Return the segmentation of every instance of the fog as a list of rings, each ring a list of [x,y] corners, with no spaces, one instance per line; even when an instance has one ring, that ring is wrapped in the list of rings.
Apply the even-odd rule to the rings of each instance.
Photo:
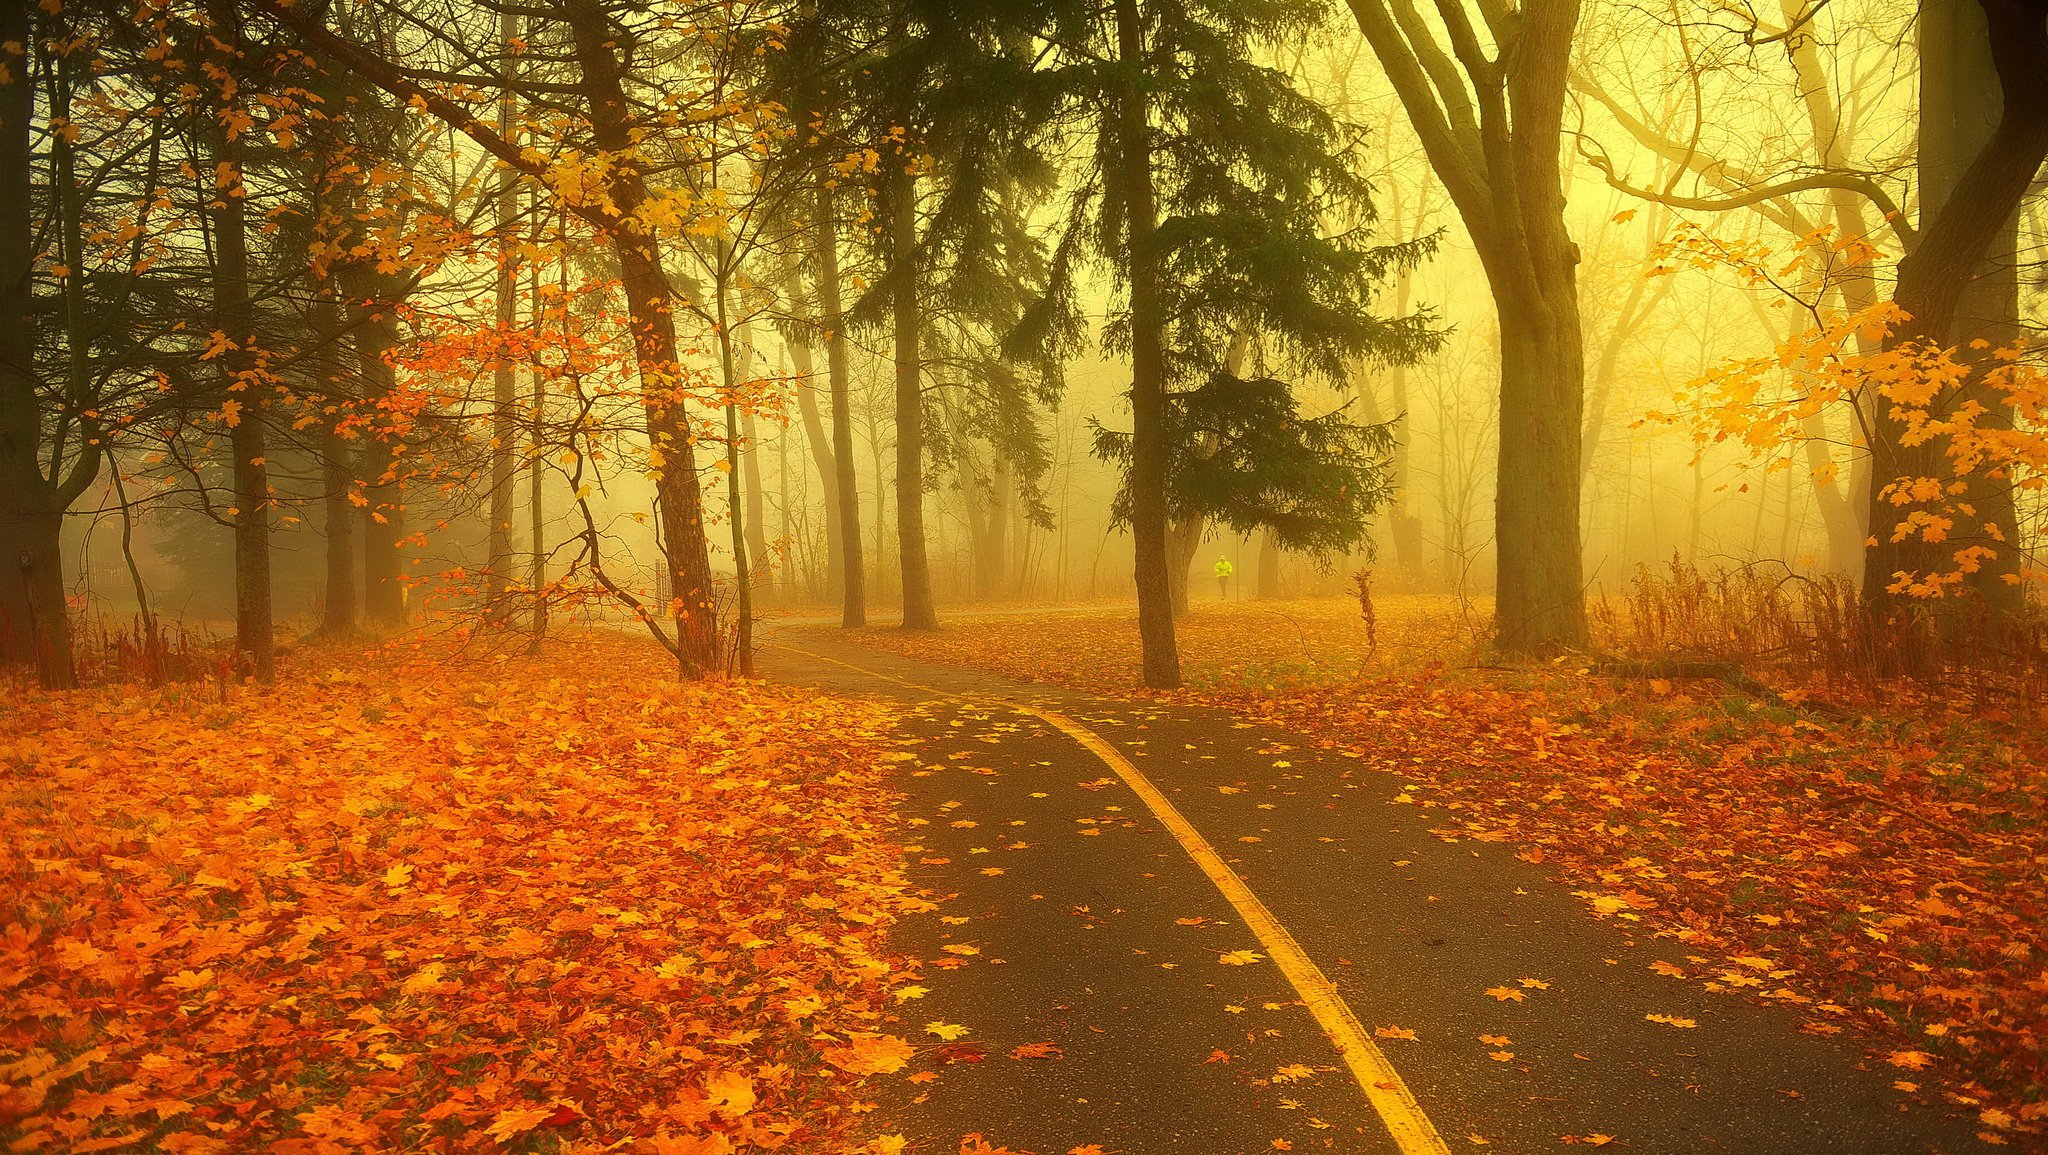
[[[84,452],[97,463],[61,514],[62,586],[72,613],[107,624],[145,615],[228,636],[247,607],[249,477],[236,474],[234,444],[261,423],[269,614],[288,633],[456,622],[522,595],[600,618],[675,601],[681,466],[651,413],[675,400],[719,606],[818,617],[844,609],[831,435],[849,436],[866,608],[887,621],[904,601],[903,372],[921,391],[918,461],[930,592],[941,612],[1012,602],[1120,601],[1141,595],[1124,461],[1097,441],[1132,431],[1132,273],[1100,231],[1122,228],[1113,156],[1087,130],[1089,97],[1006,121],[1004,96],[936,57],[892,82],[901,54],[857,19],[791,27],[772,5],[638,28],[627,72],[644,238],[667,301],[641,300],[602,222],[624,192],[601,120],[572,108],[579,49],[543,19],[524,31],[460,3],[430,20],[373,4],[329,30],[286,19],[275,35],[308,38],[305,59],[263,61],[259,101],[239,157],[243,280],[223,305],[222,207],[138,159],[153,137],[129,111],[167,99],[201,145],[209,95],[184,90],[94,15],[78,17],[114,81],[36,100],[25,221],[74,221],[35,256],[39,373],[52,406],[30,424],[43,485]],[[1989,132],[1961,99],[1959,128],[1928,129],[1922,19],[1898,4],[1586,6],[1562,65],[1556,176],[1576,328],[1561,354],[1578,363],[1569,398],[1504,409],[1503,317],[1521,349],[1526,309],[1510,305],[1512,238],[1475,243],[1474,214],[1517,194],[1473,176],[1529,142],[1507,138],[1514,85],[1458,84],[1456,29],[1406,13],[1409,63],[1393,67],[1365,17],[1300,4],[1243,34],[1232,64],[1282,79],[1324,155],[1286,210],[1356,261],[1340,290],[1305,282],[1263,300],[1257,250],[1221,248],[1168,274],[1187,312],[1167,317],[1167,408],[1210,375],[1278,382],[1300,421],[1324,417],[1389,439],[1349,466],[1362,521],[1302,545],[1308,491],[1248,476],[1235,519],[1168,494],[1167,566],[1199,599],[1342,593],[1365,570],[1374,588],[1489,601],[1525,544],[1502,543],[1502,461],[1550,461],[1514,542],[1576,537],[1577,570],[1558,579],[1597,599],[1668,563],[1862,580],[1872,488],[1867,401],[1809,400],[1817,364],[1779,351],[1891,294],[1903,251],[1933,220],[1926,189],[1955,186],[1968,140],[1942,162],[1927,141]],[[2037,322],[2039,199],[2029,194],[1987,259],[2010,284],[2010,313],[1977,329],[2020,335]],[[1179,136],[1246,126],[1159,98],[1161,227],[1200,207]],[[1001,63],[1037,34],[1037,68],[1066,48],[1051,27],[969,34],[979,10],[920,34]],[[2005,550],[2015,571],[2040,535],[2038,491],[2016,483]],[[865,54],[875,72],[824,97],[811,66],[833,52]],[[1217,180],[1279,180],[1291,161],[1223,150]],[[670,398],[660,359],[635,329],[672,316],[679,383]],[[1940,84],[1982,87],[1987,57],[1966,45],[1941,65]],[[74,409],[99,414],[103,436],[64,442]],[[847,425],[836,431],[832,357],[843,357]],[[904,322],[898,267],[911,267],[919,316]],[[1337,334],[1347,307],[1380,329]],[[662,41],[681,26],[712,30],[700,44]],[[738,512],[749,558],[742,584],[732,525]],[[949,95],[881,99],[890,84]],[[78,146],[51,125],[94,124]],[[828,275],[846,323],[820,304]]]

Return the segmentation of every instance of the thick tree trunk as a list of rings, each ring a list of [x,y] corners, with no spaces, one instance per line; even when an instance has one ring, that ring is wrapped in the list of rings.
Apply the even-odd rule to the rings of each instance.
[[[1486,270],[1500,323],[1502,346],[1499,462],[1496,507],[1498,645],[1509,652],[1536,653],[1583,645],[1586,638],[1579,510],[1584,366],[1575,274],[1579,255],[1563,219],[1564,202],[1560,164],[1565,88],[1580,0],[1525,0],[1517,16],[1513,51],[1505,60],[1488,60],[1463,28],[1450,29],[1458,64],[1472,84],[1469,99],[1456,77],[1456,116],[1449,114],[1429,70],[1452,67],[1434,40],[1423,48],[1428,65],[1409,42],[1393,7],[1381,0],[1348,0],[1362,31],[1379,57],[1436,171],[1466,224]]]
[[[0,605],[0,639],[12,664],[36,669],[40,683],[46,688],[65,689],[77,685],[62,560],[62,513],[54,510],[33,510],[10,494],[0,501],[0,562],[6,597]],[[42,486],[21,495],[39,499],[48,489]]]
[[[1500,646],[1513,653],[1539,653],[1584,642],[1586,631],[1578,515],[1581,481],[1579,448],[1583,371],[1577,304],[1566,265],[1563,290],[1526,306],[1502,304],[1501,433],[1496,501],[1497,611]]]
[[[1580,524],[1584,357],[1576,278],[1579,253],[1565,223],[1559,157],[1566,72],[1578,10],[1576,0],[1555,0],[1526,6],[1524,40],[1505,82],[1512,117],[1511,166],[1516,203],[1502,206],[1500,231],[1489,238],[1497,257],[1488,262],[1502,331],[1501,426],[1496,504],[1497,612],[1500,645],[1509,652],[1536,653],[1583,645],[1587,637]]]
[[[832,192],[821,188],[817,194],[817,214],[819,275],[817,284],[820,316],[827,329],[826,341],[832,432],[832,450],[842,546],[842,628],[865,627],[865,568],[850,398],[850,372],[845,339],[837,245],[837,215]]]
[[[925,538],[924,511],[922,365],[919,345],[922,316],[919,302],[916,260],[916,177],[900,167],[905,161],[897,159],[898,170],[889,177],[893,322],[894,331],[897,525],[905,629],[932,629],[938,626]]]
[[[1997,74],[1985,9],[1973,0],[1921,0],[1919,21],[1921,70],[1918,172],[1922,222],[1931,221],[1959,191],[1972,160],[1990,144],[2003,112],[2000,88],[1986,79]],[[2011,408],[1983,376],[1999,362],[1972,344],[1983,340],[1994,350],[2010,345],[2021,336],[2019,313],[2019,204],[2013,202],[1958,297],[1951,339],[1975,371],[1956,402],[1983,406],[1982,427],[2011,429]],[[1993,551],[1966,580],[1973,594],[1995,615],[2011,615],[2023,609],[2022,560],[2012,478],[1987,476],[1981,471],[1962,478],[1975,513],[1976,529],[1956,540],[1980,543]],[[2038,33],[2043,13],[2034,5],[2032,23]]]
[[[1982,22],[1957,0],[1927,0],[1922,6],[1924,85],[1936,123],[1923,129],[1922,146],[1945,158],[1930,167],[1939,207],[1923,215],[1920,239],[1899,264],[1894,300],[1910,317],[1889,343],[1950,347],[1977,337],[1995,340],[2013,330],[2017,300],[2004,280],[2010,273],[2014,214],[2048,152],[2048,33],[2038,5],[2025,0],[1980,0]],[[1872,423],[1871,541],[1864,570],[1864,598],[1888,617],[1904,607],[1893,588],[1906,575],[1923,578],[1953,568],[1957,551],[1977,544],[1993,550],[1990,570],[1970,582],[1994,614],[2019,607],[2019,587],[2004,580],[2017,569],[2012,545],[2010,480],[1971,476],[1955,504],[1972,508],[1941,542],[1930,542],[1905,528],[1913,506],[1893,504],[1886,488],[1901,478],[1953,476],[1936,444],[1908,445],[1903,424],[1880,412]],[[1981,70],[1951,74],[1953,68],[1978,68],[1987,57],[1999,81],[1996,111],[1983,103]],[[1959,172],[1945,136],[1952,135],[1982,141]],[[1975,381],[1946,405],[1963,404],[1985,386]],[[1962,348],[1959,357],[1976,361],[1979,351]],[[1988,135],[1981,127],[1985,117],[1997,118]]]
[[[1156,220],[1148,107],[1141,87],[1134,80],[1121,90],[1114,113],[1114,182],[1123,202],[1131,332],[1133,435],[1129,485],[1144,686],[1156,689],[1177,688],[1182,680],[1175,636],[1170,557],[1167,548],[1166,374],[1163,343],[1164,318],[1153,249]],[[1143,24],[1137,0],[1114,0],[1119,62],[1135,73],[1144,57]]]
[[[215,157],[223,183],[206,209],[214,232],[213,308],[215,325],[232,343],[220,359],[226,402],[237,410],[229,420],[234,498],[233,519],[237,645],[257,679],[268,682],[274,677],[275,654],[270,561],[270,503],[263,410],[269,389],[255,355],[257,336],[249,288],[244,179],[244,143],[238,129],[221,129]],[[240,14],[235,0],[208,0],[214,62],[223,77],[239,76]]]
[[[0,188],[0,656],[9,666],[33,667],[46,688],[71,688],[76,682],[62,565],[62,505],[56,487],[44,475],[41,457],[43,434],[34,357],[31,297],[35,221],[31,193],[31,123],[34,105],[27,46],[33,43],[32,6],[22,0],[0,3]]]

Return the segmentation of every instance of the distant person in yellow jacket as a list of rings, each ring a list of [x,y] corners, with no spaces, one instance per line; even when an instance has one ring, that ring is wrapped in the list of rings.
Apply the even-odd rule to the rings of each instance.
[[[1219,594],[1225,601],[1228,597],[1227,590],[1228,582],[1235,569],[1227,557],[1219,557],[1213,568],[1214,573],[1219,583]]]

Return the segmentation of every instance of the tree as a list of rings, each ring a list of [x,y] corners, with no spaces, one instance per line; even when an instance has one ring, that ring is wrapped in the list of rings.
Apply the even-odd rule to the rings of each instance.
[[[1168,400],[1169,441],[1167,499],[1169,518],[1216,522],[1241,535],[1264,530],[1279,548],[1326,557],[1341,556],[1367,542],[1371,518],[1392,499],[1393,423],[1360,424],[1349,419],[1342,406],[1317,416],[1304,416],[1291,384],[1271,378],[1244,378],[1218,371],[1203,385],[1177,391]],[[1127,466],[1131,455],[1131,435],[1096,426],[1097,453]],[[1111,512],[1116,523],[1128,524],[1132,494],[1121,492]]]
[[[78,424],[51,419],[36,355],[37,217],[30,176],[35,166],[35,108],[31,48],[40,43],[30,3],[0,3],[0,604],[6,658],[11,665],[34,666],[43,685],[60,689],[76,683],[60,541],[64,512],[96,478],[103,458],[88,417]]]
[[[243,135],[250,120],[241,103],[250,78],[243,64],[243,35],[240,11],[234,0],[207,0],[209,71],[220,87],[219,123],[212,142],[217,184],[205,206],[213,228],[213,322],[223,383],[223,417],[230,430],[234,507],[229,511],[234,527],[237,646],[262,682],[274,678],[275,653],[270,562],[271,498],[266,451],[266,410],[272,392],[269,372],[265,369],[249,291],[251,282],[246,219],[246,162]]]
[[[1893,299],[1906,318],[1887,338],[1887,349],[1961,347],[1962,362],[1978,369],[1935,405],[1938,412],[1975,406],[1995,415],[2005,406],[1986,403],[1990,347],[2016,328],[2016,281],[2010,257],[2017,208],[2048,155],[2048,18],[2028,0],[1980,0],[1982,24],[1957,0],[1926,0],[1922,5],[1923,60],[1937,72],[1924,82],[1922,134],[1923,196],[1929,206],[1916,245],[1899,263]],[[1918,480],[1945,473],[1938,447],[1919,437],[1906,415],[1890,410],[1876,414],[1870,438],[1874,477],[1870,509],[1871,548],[1863,578],[1866,601],[1895,609],[1900,588],[1943,568],[1942,555],[1956,547],[1949,534],[1930,536],[1919,519]],[[1978,541],[1991,574],[1979,587],[1994,610],[2010,611],[2018,606],[2018,577],[2014,554],[2009,476],[1995,471],[1952,481],[1940,505],[1955,514],[1963,549]],[[1995,100],[1968,67],[1987,58],[1997,79]]]
[[[1348,0],[1355,19],[1382,66],[1473,242],[1487,275],[1501,327],[1499,459],[1496,507],[1498,645],[1509,652],[1532,653],[1584,644],[1587,630],[1580,532],[1583,339],[1575,279],[1579,254],[1565,222],[1559,155],[1567,72],[1579,10],[1579,0],[1529,0],[1518,8],[1478,2],[1478,24],[1464,0],[1436,0],[1442,33],[1423,21],[1410,0]]]
[[[1325,10],[1298,0],[1174,5],[1117,0],[1102,19],[1085,6],[1059,7],[1039,34],[1060,53],[1060,81],[1070,102],[1066,126],[1075,140],[1097,141],[1092,168],[1071,193],[1064,232],[1054,247],[1047,296],[1012,336],[1011,346],[1069,345],[1080,336],[1074,278],[1081,256],[1092,252],[1113,268],[1124,302],[1104,333],[1107,345],[1130,355],[1132,420],[1126,482],[1146,685],[1161,689],[1179,684],[1168,535],[1174,455],[1172,397],[1226,377],[1229,348],[1241,335],[1257,333],[1294,377],[1338,382],[1361,354],[1391,361],[1412,359],[1436,339],[1421,318],[1381,319],[1366,306],[1377,280],[1425,251],[1418,245],[1374,246],[1363,228],[1373,217],[1348,130],[1258,53],[1320,29]],[[1361,227],[1331,232],[1324,222],[1335,204],[1356,215]],[[1246,392],[1223,389],[1213,398],[1243,400]]]
[[[599,0],[561,0],[529,15],[563,38],[574,80],[547,83],[521,78],[525,96],[572,97],[580,139],[563,142],[573,154],[571,163],[553,163],[535,148],[522,148],[495,131],[455,99],[428,88],[405,68],[329,31],[278,0],[251,0],[253,5],[323,56],[468,136],[493,156],[548,191],[555,202],[596,229],[617,259],[635,355],[675,631],[672,637],[623,587],[612,587],[676,659],[684,676],[706,676],[718,668],[719,639],[702,495],[688,410],[689,394],[675,323],[679,302],[663,262],[661,224],[680,211],[675,200],[652,192],[639,143],[651,127],[626,92],[634,73],[624,54],[648,40],[620,23],[624,10],[610,10]],[[676,108],[661,108],[654,116],[681,123]],[[748,115],[744,109],[722,108],[720,115]],[[681,26],[670,20],[660,30]]]
[[[1706,29],[1725,19],[1719,44],[1699,42],[1694,24],[1678,24],[1676,54],[1684,59],[1685,93],[1666,93],[1657,112],[1631,107],[1615,94],[1628,80],[1592,74],[1590,60],[1606,60],[1615,72],[1625,72],[1632,58],[1622,51],[1588,52],[1588,67],[1572,71],[1571,87],[1599,107],[1658,166],[1655,180],[1636,183],[1587,134],[1580,137],[1579,152],[1618,191],[1682,213],[1747,211],[1800,246],[1809,285],[1827,285],[1840,308],[1852,313],[1870,309],[1881,297],[1873,263],[1846,264],[1830,259],[1830,249],[1799,243],[1823,230],[1845,245],[1859,244],[1880,232],[1907,249],[1918,235],[1891,190],[1905,159],[1858,154],[1885,142],[1882,94],[1866,92],[1849,102],[1845,74],[1868,46],[1892,43],[1905,32],[1901,24],[1826,27],[1825,5],[1807,0],[1780,0],[1777,22],[1750,10],[1721,9]],[[1799,441],[1829,542],[1829,568],[1856,580],[1863,572],[1870,479],[1866,411],[1843,405],[1840,412],[1817,411],[1803,418]],[[1718,152],[1698,140],[1711,108],[1724,108],[1744,92],[1762,94],[1748,116],[1768,124],[1772,108],[1789,107],[1791,124],[1747,134],[1755,155],[1737,156]],[[1759,319],[1776,344],[1788,338],[1781,323],[1759,309]],[[1586,428],[1594,430],[1603,392],[1597,380]],[[1640,43],[1643,27],[1617,29],[1617,42]],[[1771,45],[1783,51],[1783,76],[1768,71]],[[1695,125],[1690,131],[1673,126],[1688,103]],[[1863,352],[1875,351],[1876,338],[1857,336]],[[1838,447],[1849,447],[1846,462],[1838,462]],[[1671,283],[1659,277],[1639,285]],[[1649,18],[1661,32],[1664,20]]]

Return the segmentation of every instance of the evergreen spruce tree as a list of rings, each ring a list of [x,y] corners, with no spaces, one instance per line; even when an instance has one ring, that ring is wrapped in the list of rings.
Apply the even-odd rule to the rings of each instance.
[[[1065,100],[1056,125],[1065,147],[1093,146],[1093,162],[1071,191],[1045,297],[1010,337],[1011,348],[1068,350],[1080,338],[1079,278],[1091,258],[1110,267],[1122,298],[1103,343],[1132,362],[1132,429],[1126,443],[1107,437],[1102,445],[1127,463],[1124,505],[1134,537],[1144,683],[1157,689],[1179,685],[1166,543],[1175,476],[1192,485],[1206,470],[1187,459],[1176,465],[1176,427],[1191,431],[1199,419],[1245,433],[1291,405],[1280,377],[1243,380],[1230,364],[1229,349],[1239,334],[1255,334],[1293,380],[1340,380],[1347,358],[1410,361],[1437,341],[1424,317],[1381,318],[1367,308],[1374,284],[1393,269],[1422,255],[1419,244],[1375,246],[1362,228],[1372,220],[1369,192],[1352,155],[1356,137],[1260,54],[1318,31],[1326,10],[1317,0],[1114,0],[1109,6],[1042,0],[1012,10],[1052,52],[1042,68]],[[1258,433],[1262,454],[1329,466],[1333,448],[1346,441],[1368,450],[1379,436],[1343,422],[1289,420]],[[1263,503],[1256,499],[1221,501],[1194,488],[1183,493],[1184,505],[1244,518]],[[1328,233],[1324,223],[1338,205],[1360,228]],[[1291,430],[1300,441],[1283,451],[1273,443]],[[1327,540],[1328,525],[1302,538]],[[1359,479],[1361,499],[1375,487]],[[1287,518],[1260,521],[1281,529]]]

